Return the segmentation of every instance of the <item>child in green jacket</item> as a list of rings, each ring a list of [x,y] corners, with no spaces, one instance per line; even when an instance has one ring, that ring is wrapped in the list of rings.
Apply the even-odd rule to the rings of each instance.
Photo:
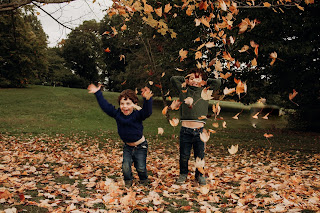
[[[205,86],[212,90],[218,90],[221,84],[221,79],[207,79],[207,76],[205,72],[199,69],[193,69],[186,77],[178,76],[174,76],[170,79],[173,85],[177,90],[179,94],[179,99],[181,103],[180,110],[180,118],[181,122],[180,139],[179,143],[180,147],[180,157],[179,161],[180,167],[180,175],[177,181],[178,184],[182,184],[186,181],[189,170],[188,169],[188,163],[190,156],[192,147],[193,147],[195,160],[196,158],[204,159],[205,151],[205,144],[200,138],[200,132],[201,134],[206,120],[202,118],[208,114],[209,101],[201,98],[201,94]],[[206,185],[206,180],[202,173],[201,174],[197,168],[194,176],[200,185]],[[193,100],[192,105],[185,100],[188,98]]]

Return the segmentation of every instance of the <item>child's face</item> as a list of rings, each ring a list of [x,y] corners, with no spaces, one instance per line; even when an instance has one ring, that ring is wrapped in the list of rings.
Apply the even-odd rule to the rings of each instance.
[[[189,77],[186,81],[189,86],[200,87],[201,87],[202,83],[202,76],[198,74],[192,73],[189,76]]]
[[[132,113],[134,108],[134,104],[131,99],[127,99],[129,98],[125,99],[124,96],[120,101],[120,109],[123,114],[127,116],[131,114]]]

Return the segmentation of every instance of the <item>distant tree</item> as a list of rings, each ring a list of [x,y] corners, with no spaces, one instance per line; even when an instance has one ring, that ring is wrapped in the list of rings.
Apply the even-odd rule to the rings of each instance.
[[[98,32],[99,28],[99,24],[94,20],[86,21],[70,33],[65,41],[62,46],[62,54],[66,62],[66,65],[78,75],[89,83],[91,82],[96,83],[94,82],[105,81],[102,79],[105,69],[105,65],[102,59],[102,51],[101,38]]]
[[[47,38],[38,19],[34,14],[34,10],[29,6],[24,8],[8,12],[2,12],[0,18],[0,87],[25,87],[28,83],[33,82],[37,79],[42,79],[43,74],[47,72],[47,66],[46,45]]]

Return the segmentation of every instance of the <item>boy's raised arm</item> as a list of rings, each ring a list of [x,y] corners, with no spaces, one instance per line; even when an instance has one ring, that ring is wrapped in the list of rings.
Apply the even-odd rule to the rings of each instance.
[[[152,113],[152,102],[153,102],[152,98],[153,94],[151,90],[147,87],[144,88],[140,90],[143,92],[141,94],[144,99],[143,107],[142,108],[139,112],[140,115],[142,120],[143,120],[149,117]]]
[[[170,80],[172,84],[178,91],[180,93],[182,89],[182,85],[185,81],[185,78],[182,76],[172,76],[170,79]]]
[[[207,81],[207,86],[209,86],[211,90],[215,90],[214,91],[219,89],[221,85],[221,80],[220,78],[216,79],[208,78]]]

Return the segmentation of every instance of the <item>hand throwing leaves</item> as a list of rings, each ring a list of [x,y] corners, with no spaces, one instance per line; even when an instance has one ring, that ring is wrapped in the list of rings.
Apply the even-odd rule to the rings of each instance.
[[[141,95],[145,98],[147,99],[145,100],[148,100],[153,96],[152,91],[147,87],[145,87],[141,89],[141,93],[142,91]]]
[[[90,84],[87,89],[89,90],[88,93],[95,93],[101,89],[101,85],[98,86],[98,87],[93,84]]]

